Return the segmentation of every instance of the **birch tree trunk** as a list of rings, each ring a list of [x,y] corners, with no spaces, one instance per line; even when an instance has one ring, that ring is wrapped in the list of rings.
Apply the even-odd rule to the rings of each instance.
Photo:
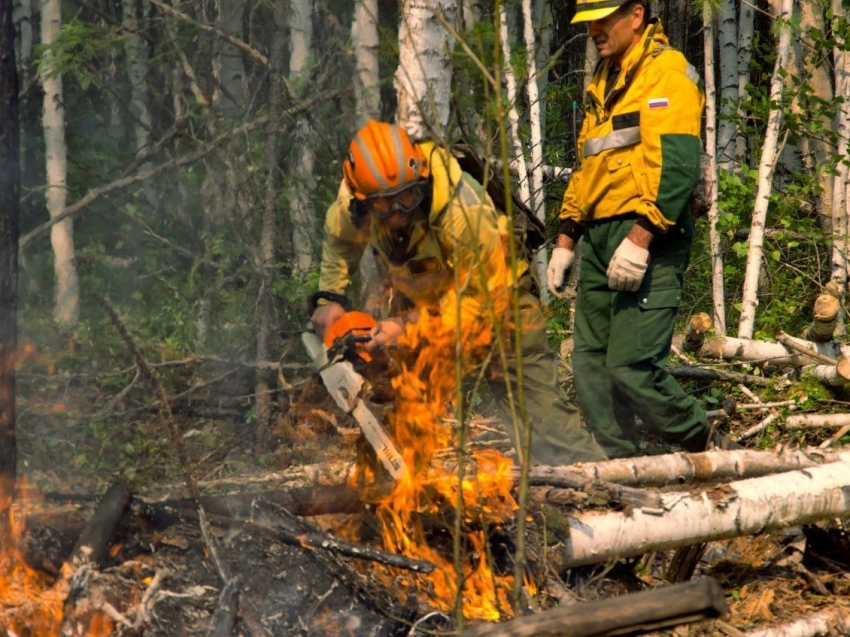
[[[750,62],[752,57],[754,34],[754,6],[749,2],[740,2],[738,22],[738,44],[737,48],[738,84],[737,100],[739,105],[745,102],[748,97],[747,85],[750,81]],[[738,131],[736,135],[736,147],[735,156],[737,165],[748,162],[747,151],[747,137]],[[742,117],[742,113],[739,108],[738,116]]]
[[[704,3],[703,8],[703,34],[705,67],[706,119],[706,153],[709,157],[710,207],[708,214],[709,228],[709,246],[711,255],[713,323],[717,334],[722,337],[726,333],[725,312],[725,293],[723,275],[723,259],[721,249],[721,238],[717,230],[717,223],[719,219],[719,211],[717,203],[717,139],[715,122],[717,122],[714,53],[714,23],[710,3]]]
[[[528,80],[527,85],[527,92],[529,107],[529,120],[531,136],[531,195],[530,200],[533,210],[539,219],[545,223],[546,219],[546,204],[543,186],[543,149],[542,132],[545,123],[542,118],[540,96],[538,88],[537,56],[531,0],[522,0],[523,29],[526,47]],[[534,260],[537,268],[539,281],[545,281],[548,264],[546,249],[537,250]],[[548,299],[547,285],[540,285],[541,300],[545,303]]]
[[[314,229],[315,217],[310,197],[315,188],[314,171],[315,157],[310,124],[304,115],[298,117],[294,132],[294,142],[291,153],[292,183],[289,194],[290,218],[293,230],[294,272],[299,276],[305,276],[312,267],[314,250],[316,245]],[[290,81],[295,86],[301,86],[310,71],[310,61],[312,54],[312,0],[291,0],[290,29]]]
[[[357,128],[362,127],[370,118],[379,119],[381,112],[379,58],[378,5],[377,0],[356,0],[351,30],[351,39],[355,62],[354,83]],[[361,282],[360,299],[363,309],[377,318],[386,317],[387,310],[383,297],[382,280],[373,251],[367,249],[360,260],[359,273]]]
[[[800,66],[799,75],[806,80],[811,89],[814,101],[820,100],[824,103],[833,103],[835,97],[826,60],[811,55],[813,48],[812,33],[821,34],[828,32],[824,16],[824,11],[818,3],[805,1],[800,3],[800,26],[801,32],[795,49],[797,61]],[[819,224],[825,232],[831,232],[833,209],[833,181],[831,157],[832,153],[831,144],[820,135],[804,135],[801,140],[802,161],[808,174],[816,175],[820,189],[817,195],[818,215]],[[815,116],[807,107],[808,101],[802,105],[795,99],[795,110],[810,118]],[[830,121],[823,121],[828,128]]]
[[[568,518],[569,536],[564,550],[567,568],[687,545],[779,530],[789,527],[844,516],[850,505],[850,493],[845,489],[850,480],[850,454],[841,454],[840,461],[799,471],[783,473],[780,480],[774,475],[733,482],[699,493],[662,493],[662,510],[645,510],[637,508],[627,512],[589,512]]]
[[[53,53],[46,48],[40,72],[44,92],[42,125],[45,143],[46,172],[47,178],[46,203],[51,218],[58,216],[65,207],[67,195],[66,182],[67,169],[62,76],[52,69]],[[76,268],[72,218],[67,218],[52,226],[50,234],[54,255],[55,293],[54,319],[63,330],[72,330],[76,327],[79,316],[79,286]],[[54,43],[61,30],[61,0],[44,0],[42,5],[41,32],[42,44],[47,47]]]
[[[214,38],[213,73],[217,81],[212,96],[213,106],[226,117],[235,117],[242,109],[245,102],[245,73],[242,55],[238,48],[227,42],[222,38]],[[242,26],[246,0],[216,0],[216,29],[241,41],[243,39]]]
[[[127,73],[130,85],[130,96],[129,111],[133,119],[131,123],[135,141],[136,159],[144,160],[150,148],[151,114],[147,103],[145,78],[147,73],[149,57],[146,41],[141,37],[139,30],[138,12],[147,13],[150,4],[144,0],[122,0],[122,25],[128,36],[125,41],[125,50]],[[157,197],[152,182],[148,181],[142,187],[142,192],[147,200],[152,206],[156,205]],[[141,161],[139,170],[148,170],[151,166],[150,162]]]
[[[19,156],[19,91],[15,49],[15,35],[11,3],[0,4],[0,166],[4,167],[0,172],[0,547],[5,555],[10,555],[14,540],[11,515],[15,488],[17,456],[16,431],[17,302],[20,189]],[[9,564],[0,563],[0,571],[4,574],[8,573]]]
[[[737,126],[733,118],[736,108],[738,93],[737,77],[738,73],[737,46],[738,38],[735,8],[735,0],[721,0],[717,14],[719,53],[719,69],[720,117],[717,125],[716,158],[718,168],[732,173],[735,156],[735,141]],[[711,11],[711,3],[705,3],[703,10],[704,14]],[[707,31],[704,36],[706,52],[709,46],[709,35]],[[706,83],[709,79],[708,71],[706,72]]]
[[[449,118],[451,103],[451,54],[454,47],[454,38],[440,23],[435,14],[437,11],[450,25],[456,22],[455,2],[451,0],[437,0],[433,2],[424,2],[420,0],[404,0],[399,31],[399,64],[395,76],[395,86],[398,98],[397,121],[414,140],[430,139],[443,140]]]
[[[836,172],[833,178],[833,202],[831,272],[831,279],[837,289],[841,309],[839,313],[837,333],[843,334],[845,322],[844,306],[846,298],[848,275],[848,257],[850,226],[848,219],[847,205],[850,200],[850,176],[847,165],[850,148],[850,115],[848,111],[850,103],[850,54],[845,49],[844,42],[839,43],[843,46],[838,46],[833,50],[835,74],[834,80],[836,97],[841,98],[843,102],[836,115],[833,125],[838,135],[838,146],[835,152],[839,159],[835,162]],[[839,0],[833,0],[832,5],[835,20],[846,20],[847,13]]]
[[[533,209],[533,205],[527,165],[519,132],[519,118],[515,106],[517,98],[516,81],[514,73],[510,63],[511,53],[507,16],[504,5],[500,3],[499,18],[500,27],[499,31],[501,48],[503,73],[504,77],[508,104],[508,116],[510,135],[513,147],[514,159],[517,169],[519,197],[529,208]]]
[[[776,12],[780,34],[777,51],[777,55],[770,88],[770,99],[771,105],[758,173],[758,181],[751,227],[742,299],[742,309],[738,332],[738,338],[752,338],[754,330],[759,274],[762,263],[762,249],[769,197],[772,187],[772,180],[779,151],[779,134],[782,121],[782,110],[780,104],[783,94],[783,81],[782,74],[787,67],[791,34],[788,22],[791,16],[792,0],[781,0],[781,5]]]
[[[283,88],[283,69],[286,43],[283,38],[273,38],[269,59],[271,83],[269,101],[269,117],[263,154],[263,168],[265,179],[258,268],[261,279],[258,303],[258,323],[256,353],[257,361],[270,360],[270,340],[275,323],[273,299],[271,289],[275,274],[276,201],[279,183],[279,122],[282,110]],[[256,432],[257,442],[263,445],[269,433],[271,418],[271,393],[276,381],[272,372],[258,367],[255,386],[257,425]],[[273,13],[276,28],[280,33],[286,25],[286,0],[275,0]]]
[[[357,0],[351,30],[351,36],[355,62],[354,86],[357,114],[357,128],[363,127],[370,118],[379,118],[381,100],[378,52],[379,48],[378,19],[378,0]]]

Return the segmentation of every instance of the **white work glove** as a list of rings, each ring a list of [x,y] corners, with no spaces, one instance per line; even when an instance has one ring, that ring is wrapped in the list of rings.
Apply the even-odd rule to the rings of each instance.
[[[568,274],[574,260],[575,255],[573,251],[567,248],[555,247],[552,252],[547,271],[547,286],[550,292],[557,298],[564,298]]]
[[[649,251],[635,244],[630,239],[625,238],[616,249],[607,269],[608,282],[609,288],[619,291],[637,291],[640,286],[648,265]]]

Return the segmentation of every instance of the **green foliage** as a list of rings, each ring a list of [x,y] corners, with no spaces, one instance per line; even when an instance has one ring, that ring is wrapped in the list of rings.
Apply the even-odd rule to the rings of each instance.
[[[36,46],[36,55],[39,60],[39,72],[45,77],[53,77],[60,75],[64,78],[73,78],[84,91],[91,85],[101,88],[105,79],[102,70],[103,61],[111,56],[122,53],[125,38],[117,37],[110,29],[95,23],[89,23],[78,20],[73,20],[67,24],[63,24],[60,32],[54,43],[47,47],[43,45]],[[44,55],[49,50],[50,56]]]

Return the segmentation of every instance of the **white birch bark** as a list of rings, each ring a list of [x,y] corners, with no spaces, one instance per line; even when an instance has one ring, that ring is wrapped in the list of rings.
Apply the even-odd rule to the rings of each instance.
[[[718,168],[728,172],[732,172],[735,156],[735,141],[737,126],[730,118],[736,109],[738,94],[738,31],[736,23],[736,9],[734,0],[721,0],[717,13],[717,30],[719,50],[719,74],[720,116],[717,123],[716,158]],[[711,3],[704,3],[703,8],[704,17],[703,22],[706,26],[705,14],[711,12]],[[704,33],[705,47],[707,52],[711,40],[708,32]],[[712,77],[706,73],[706,82]]]
[[[773,475],[729,483],[697,493],[661,493],[662,510],[645,510],[637,508],[627,512],[589,512],[568,517],[569,536],[564,549],[564,567],[568,568],[693,544],[774,531],[789,527],[844,516],[850,507],[850,492],[845,488],[850,482],[850,454],[841,454],[839,461],[803,470],[783,473],[780,479]]]
[[[32,8],[31,0],[14,0],[13,9],[13,21],[15,29],[16,43],[16,65],[18,70],[19,82],[22,89],[28,84],[29,76],[29,67],[32,55],[33,47]]]
[[[515,107],[517,96],[515,75],[510,64],[511,51],[506,11],[504,5],[500,4],[499,22],[501,27],[499,31],[501,48],[503,72],[508,103],[508,117],[510,136],[514,154],[514,161],[517,167],[519,197],[529,208],[533,209],[533,205],[527,165],[519,132],[519,118]]]
[[[838,46],[833,50],[835,75],[834,81],[836,97],[843,99],[843,104],[836,115],[833,125],[838,135],[838,146],[836,150],[839,160],[835,163],[836,173],[833,178],[833,202],[831,272],[831,280],[835,285],[842,310],[839,314],[837,332],[843,335],[845,320],[844,306],[846,298],[848,275],[848,256],[850,228],[847,210],[850,191],[850,175],[846,164],[850,139],[850,115],[848,111],[850,103],[850,54],[843,50],[844,46]],[[836,20],[845,20],[847,15],[841,0],[833,0],[831,6]]]
[[[379,47],[378,20],[378,0],[357,0],[351,30],[351,37],[355,62],[354,85],[357,114],[357,128],[363,127],[370,118],[377,118],[380,113],[380,87],[378,51]]]
[[[363,127],[370,118],[379,118],[381,107],[379,63],[378,0],[356,0],[351,30],[351,37],[355,67],[353,80],[355,95],[357,128]],[[386,307],[383,301],[382,281],[373,251],[366,249],[359,263],[359,271],[361,283],[360,297],[363,308],[378,318],[383,318],[386,314]]]
[[[796,414],[787,417],[784,427],[789,430],[797,430],[817,428],[841,428],[850,425],[850,414],[844,413],[834,413],[832,414]]]
[[[315,216],[310,196],[315,188],[314,170],[315,160],[312,130],[306,117],[300,115],[295,126],[292,154],[292,185],[289,196],[290,219],[293,227],[292,244],[295,253],[294,270],[303,277],[312,268],[313,254],[316,239],[314,230]],[[310,71],[309,65],[313,48],[312,16],[313,4],[312,0],[291,0],[290,31],[290,79],[294,85],[301,84],[300,80]]]
[[[552,36],[553,20],[550,4],[547,0],[532,0],[536,65],[537,73],[538,107],[541,125],[545,131],[546,114],[546,102],[548,91],[548,71],[547,66],[550,60],[550,49]]]
[[[564,476],[572,479],[581,478],[588,481],[602,481],[631,487],[658,488],[675,485],[737,480],[808,468],[839,460],[838,453],[813,448],[806,449],[756,450],[748,449],[691,453],[682,452],[652,456],[616,459],[592,463],[583,463],[567,466],[538,466],[531,469],[529,478],[540,483]]]
[[[709,157],[710,171],[710,208],[708,213],[709,227],[709,246],[711,255],[713,323],[718,336],[726,335],[725,313],[725,293],[723,275],[723,260],[721,248],[721,238],[716,228],[719,217],[719,211],[717,203],[717,130],[715,125],[717,121],[714,55],[714,21],[711,11],[711,4],[707,2],[703,5],[703,32],[705,66],[706,118],[706,153]]]
[[[808,376],[814,378],[827,385],[834,387],[842,387],[850,383],[850,379],[846,365],[810,365],[804,366],[801,370],[801,376]]]
[[[750,81],[750,61],[752,56],[754,35],[754,8],[751,2],[740,2],[738,22],[738,92],[737,97],[739,105],[744,103],[748,97],[747,85]],[[736,164],[739,165],[747,160],[747,138],[738,131],[736,135]],[[739,111],[739,116],[743,114]]]
[[[754,630],[744,633],[745,637],[815,637],[823,635],[845,635],[850,634],[850,613],[845,609],[838,608],[824,610],[804,616],[785,624]]]
[[[786,346],[778,342],[727,337],[707,339],[698,352],[699,358],[717,359],[756,363],[766,362],[779,367],[795,367],[813,364],[818,361]],[[835,359],[845,358],[850,352],[848,346],[834,341],[823,343],[819,343],[792,338],[794,342],[820,354]]]
[[[58,216],[65,207],[67,196],[66,178],[67,174],[67,150],[65,136],[63,86],[62,76],[51,69],[53,58],[49,48],[45,52],[40,72],[44,93],[42,122],[45,146],[46,175],[47,179],[46,202],[51,219]],[[72,330],[76,327],[79,316],[79,285],[76,268],[72,218],[66,218],[51,227],[50,237],[54,254],[55,292],[54,320],[64,329]],[[61,31],[61,0],[45,0],[42,4],[41,29],[41,43],[48,47],[55,41]]]
[[[414,140],[430,138],[440,140],[444,139],[450,113],[452,65],[451,55],[454,45],[454,38],[440,23],[435,14],[439,13],[450,25],[456,22],[455,2],[451,0],[404,0],[402,7],[402,17],[399,29],[399,65],[395,75],[395,85],[398,98],[397,120]]]
[[[781,5],[777,12],[779,35],[776,60],[770,87],[770,97],[771,105],[758,172],[758,181],[751,227],[742,298],[742,308],[738,331],[738,338],[752,338],[754,330],[757,299],[759,272],[762,264],[762,249],[769,197],[779,149],[779,134],[782,121],[782,112],[778,105],[783,93],[783,80],[780,73],[787,68],[791,34],[788,22],[791,16],[792,0],[781,0]]]
[[[242,53],[239,49],[221,38],[215,38],[212,63],[213,73],[217,81],[212,96],[213,106],[226,117],[232,117],[238,114],[244,105],[246,92],[244,67]],[[216,0],[216,29],[239,40],[243,39],[242,29],[245,0]]]
[[[543,151],[542,130],[544,126],[538,82],[537,55],[531,0],[522,0],[523,31],[525,40],[528,73],[527,92],[529,107],[529,119],[531,138],[530,148],[531,158],[531,209],[541,221],[546,222],[546,205],[543,178]],[[548,264],[546,249],[537,250],[534,260],[537,268],[539,281],[545,281]],[[548,299],[547,287],[542,284],[540,294],[544,304]]]

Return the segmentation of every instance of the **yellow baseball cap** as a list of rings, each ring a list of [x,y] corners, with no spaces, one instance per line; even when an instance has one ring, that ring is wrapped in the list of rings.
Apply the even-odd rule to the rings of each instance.
[[[576,11],[575,15],[571,21],[571,24],[594,21],[606,18],[617,10],[621,6],[630,0],[578,0],[576,4]]]

